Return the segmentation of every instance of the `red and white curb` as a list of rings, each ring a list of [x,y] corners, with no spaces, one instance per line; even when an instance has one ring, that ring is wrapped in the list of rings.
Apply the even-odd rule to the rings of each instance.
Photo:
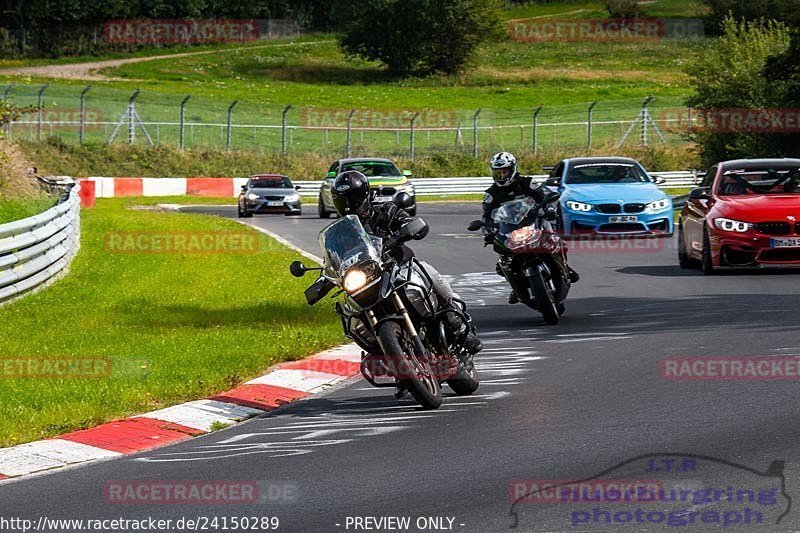
[[[216,428],[231,425],[262,414],[286,404],[327,390],[336,384],[360,374],[360,349],[354,344],[349,344],[311,356],[305,359],[281,364],[267,374],[247,382],[237,388],[216,395],[211,398],[189,402],[48,439],[0,449],[0,480],[19,477],[83,463],[112,458],[159,447],[207,433]]]

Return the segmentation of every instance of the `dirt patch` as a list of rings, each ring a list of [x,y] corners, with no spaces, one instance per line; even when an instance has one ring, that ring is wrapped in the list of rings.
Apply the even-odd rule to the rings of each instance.
[[[33,198],[41,195],[41,191],[34,178],[27,174],[27,169],[33,166],[23,155],[16,146],[3,140],[0,140],[0,198]]]

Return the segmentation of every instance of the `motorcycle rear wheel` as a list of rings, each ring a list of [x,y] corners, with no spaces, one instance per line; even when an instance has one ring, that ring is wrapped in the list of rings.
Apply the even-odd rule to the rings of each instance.
[[[411,341],[406,331],[396,322],[389,321],[381,324],[377,331],[380,343],[385,353],[393,362],[395,366],[402,366],[399,370],[404,377],[399,381],[407,389],[423,409],[435,409],[440,407],[442,403],[442,394],[440,384],[434,375],[427,357],[416,354]]]

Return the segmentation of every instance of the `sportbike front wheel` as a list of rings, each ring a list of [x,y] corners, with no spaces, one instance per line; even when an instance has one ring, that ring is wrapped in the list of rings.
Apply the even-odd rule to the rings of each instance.
[[[552,291],[545,280],[541,271],[530,278],[531,285],[534,293],[534,297],[538,305],[539,310],[542,314],[547,324],[554,325],[558,323],[560,319],[560,314]]]

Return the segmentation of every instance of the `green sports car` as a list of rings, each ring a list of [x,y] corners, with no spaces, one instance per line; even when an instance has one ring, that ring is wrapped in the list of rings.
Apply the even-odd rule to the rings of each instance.
[[[408,179],[411,175],[410,171],[401,171],[391,160],[379,158],[349,158],[335,161],[331,166],[321,186],[318,201],[318,213],[320,218],[326,218],[335,213],[331,193],[331,187],[335,177],[342,172],[352,170],[363,173],[369,180],[373,193],[373,202],[381,203],[391,201],[396,193],[404,192],[410,195],[415,202],[407,210],[413,217],[416,213],[415,189]]]

